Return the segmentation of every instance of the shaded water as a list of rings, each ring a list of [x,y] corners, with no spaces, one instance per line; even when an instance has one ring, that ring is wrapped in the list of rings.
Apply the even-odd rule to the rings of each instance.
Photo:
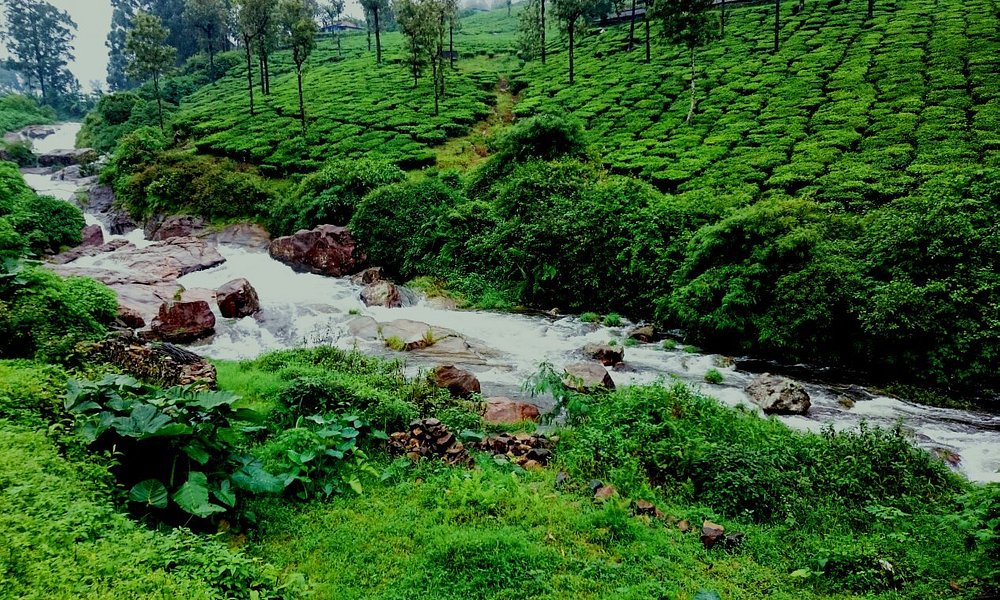
[[[482,382],[484,395],[524,396],[519,386],[545,361],[558,367],[582,359],[581,349],[588,343],[622,342],[628,326],[613,328],[584,323],[575,317],[552,318],[494,312],[445,310],[423,301],[411,307],[390,309],[364,306],[359,297],[360,288],[347,279],[297,273],[260,251],[222,244],[218,249],[227,262],[215,268],[187,275],[178,281],[187,288],[215,288],[234,278],[246,277],[257,290],[263,311],[255,318],[218,319],[216,336],[192,345],[193,350],[216,359],[247,359],[275,349],[324,344],[405,359],[410,371],[432,366],[437,361],[386,350],[381,342],[361,341],[349,333],[348,323],[359,316],[370,316],[380,322],[404,318],[449,329],[494,350],[482,364],[468,366]],[[793,429],[817,431],[828,425],[840,430],[856,426],[863,421],[888,428],[900,424],[912,433],[916,443],[929,449],[943,449],[962,457],[958,469],[974,481],[1000,481],[1000,415],[928,407],[874,393],[858,386],[842,387],[802,381],[813,402],[809,415],[776,417]],[[749,403],[743,388],[755,375],[735,368],[731,359],[717,355],[686,352],[680,349],[666,350],[657,344],[645,344],[625,349],[626,370],[611,372],[617,386],[667,382],[677,377],[729,406]],[[76,185],[70,182],[53,182],[46,176],[28,175],[29,185],[42,192],[70,198]],[[719,370],[725,379],[718,385],[704,383],[704,375],[711,367]],[[129,233],[128,239],[141,242],[141,231]],[[61,139],[71,138],[64,129],[60,131]],[[97,221],[88,214],[88,223]],[[851,404],[842,400],[849,395]]]

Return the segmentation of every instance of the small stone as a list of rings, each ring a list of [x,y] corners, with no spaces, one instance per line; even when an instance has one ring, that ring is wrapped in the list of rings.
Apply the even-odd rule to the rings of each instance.
[[[625,352],[623,347],[619,346],[611,346],[607,344],[588,344],[584,347],[583,352],[587,357],[595,359],[599,361],[605,366],[612,366],[623,361]]]
[[[567,473],[563,471],[559,471],[555,478],[555,485],[557,488],[565,486],[569,482],[569,477]]]
[[[551,451],[543,448],[532,448],[524,455],[530,460],[538,461],[543,464],[547,464],[551,457]]]
[[[677,527],[682,533],[686,533],[692,530],[691,525],[688,520],[684,519],[677,523]]]
[[[526,460],[522,466],[525,470],[539,470],[543,468],[541,463],[537,461],[533,460]]]

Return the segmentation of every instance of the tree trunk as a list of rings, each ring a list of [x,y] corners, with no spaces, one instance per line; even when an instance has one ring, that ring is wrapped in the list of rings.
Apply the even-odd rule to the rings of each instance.
[[[302,78],[302,63],[296,63],[298,90],[300,109],[300,117],[302,126],[303,134],[305,133],[307,128],[305,111],[304,106],[304,102]]]
[[[261,90],[261,95],[266,95],[266,91],[265,82],[264,78],[265,76],[264,64],[262,56],[258,56],[258,65],[260,72],[259,79]]]
[[[799,0],[798,5],[798,11],[800,15],[803,11],[805,6],[805,0]]]
[[[568,22],[569,53],[569,82],[572,86],[574,82],[574,33],[575,19]]]
[[[510,17],[511,16],[512,0],[507,0],[508,15],[506,16]]]
[[[776,54],[779,50],[780,44],[780,10],[781,6],[780,1],[782,0],[775,0],[775,10],[774,33],[774,51]]]
[[[629,31],[628,38],[628,50],[631,51],[634,46],[635,16],[636,8],[636,0],[632,0],[631,5],[631,10]]]
[[[455,67],[454,39],[454,19],[452,18],[449,22],[449,54],[450,66],[453,70]],[[508,3],[508,10],[510,9],[510,5]]]
[[[208,48],[210,63],[210,79],[213,84],[216,80],[214,61],[214,46],[211,36],[208,41]]]
[[[869,20],[873,18],[874,14],[874,0],[868,0],[867,7],[867,17]]]
[[[541,63],[544,65],[546,61],[546,48],[545,35],[546,31],[545,24],[545,0],[540,0],[540,24],[541,46]]]
[[[691,94],[689,112],[686,119],[686,123],[690,123],[695,111],[696,103],[696,75],[695,48],[693,45],[690,50],[691,79],[690,94]]]
[[[644,15],[645,35],[645,62],[648,64],[651,60],[650,35],[650,27],[649,16],[648,12],[650,8],[647,4],[646,10],[646,14]]]
[[[720,5],[720,37],[724,37],[725,33],[726,15],[726,0],[721,0]]]
[[[366,30],[367,36],[367,44],[368,52],[371,52],[371,28],[370,24],[365,23],[367,24]]]
[[[419,57],[418,50],[415,40],[412,40],[411,43],[412,67],[413,75],[413,88],[416,89],[418,85],[418,61]]]
[[[263,57],[264,67],[264,78],[266,91],[266,95],[270,95],[270,82],[269,59],[269,55],[265,48]]]
[[[255,116],[254,99],[254,88],[252,68],[252,55],[251,51],[250,40],[244,38],[246,49],[246,53],[249,97],[250,105],[250,111],[251,117]]]
[[[381,50],[380,37],[379,14],[377,8],[373,11],[374,19],[375,30],[376,46],[376,62],[380,65],[382,61],[382,55]]]
[[[154,88],[157,101],[158,113],[159,124],[161,131],[164,131],[164,125],[161,96],[159,85],[159,76],[155,74],[153,78],[154,84]]]
[[[439,113],[439,107],[438,84],[437,77],[438,79],[438,60],[432,58],[432,75],[433,79],[434,99],[434,114],[436,117]]]

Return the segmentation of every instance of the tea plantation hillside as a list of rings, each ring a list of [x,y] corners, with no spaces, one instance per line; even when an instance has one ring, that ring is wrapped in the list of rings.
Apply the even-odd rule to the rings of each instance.
[[[756,5],[732,11],[724,39],[708,44],[699,54],[697,117],[688,125],[688,55],[681,47],[654,47],[652,64],[644,64],[642,49],[622,53],[623,30],[609,30],[593,34],[578,52],[577,85],[567,85],[565,55],[554,56],[545,66],[531,62],[519,77],[527,86],[516,111],[519,116],[546,111],[567,112],[584,121],[595,142],[602,145],[606,165],[614,170],[640,175],[667,191],[713,189],[747,198],[770,192],[799,193],[861,209],[913,192],[932,174],[973,163],[1000,164],[1000,24],[996,3],[988,0],[952,1],[912,0],[878,3],[874,20],[866,23],[862,3],[837,0],[814,0],[798,15],[792,15],[793,2],[783,2],[781,50],[773,54],[773,5]]]
[[[245,67],[232,69],[230,75],[214,86],[205,87],[184,103],[174,126],[182,130],[189,129],[199,150],[253,162],[278,172],[311,171],[331,157],[357,157],[373,150],[410,168],[435,164],[433,146],[466,133],[471,125],[487,117],[501,60],[493,57],[512,53],[517,16],[508,18],[505,12],[498,11],[474,14],[462,20],[455,34],[455,48],[461,54],[462,68],[447,73],[445,82],[447,95],[435,116],[430,73],[421,76],[415,89],[405,55],[404,40],[399,33],[382,34],[384,65],[376,66],[374,51],[368,52],[365,34],[343,35],[339,51],[334,37],[322,37],[305,76],[305,103],[310,126],[305,138],[299,135],[298,100],[294,70],[286,53],[279,53],[271,66],[271,95],[255,98],[259,108],[257,116],[250,119]]]

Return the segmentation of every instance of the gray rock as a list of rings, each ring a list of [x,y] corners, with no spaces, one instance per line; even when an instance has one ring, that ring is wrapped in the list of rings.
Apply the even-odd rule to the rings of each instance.
[[[752,402],[761,407],[766,414],[806,414],[811,406],[810,397],[801,385],[789,379],[768,373],[764,373],[755,378],[745,389]]]

